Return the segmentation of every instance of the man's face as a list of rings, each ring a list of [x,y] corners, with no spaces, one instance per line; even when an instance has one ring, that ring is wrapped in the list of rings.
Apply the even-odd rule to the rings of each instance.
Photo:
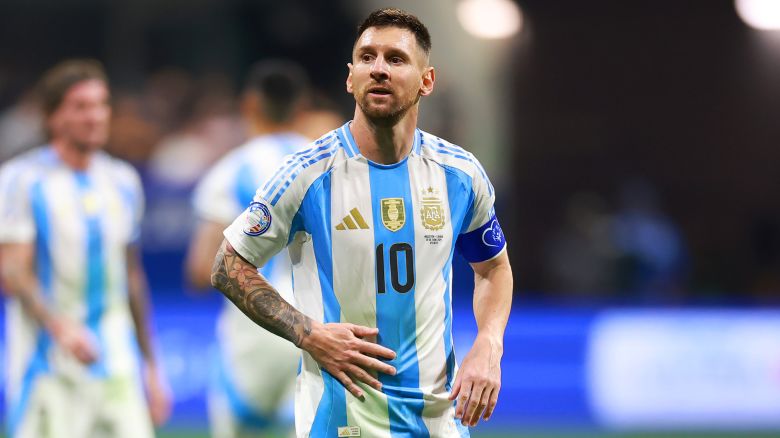
[[[353,52],[353,63],[349,65],[349,75],[347,79],[347,91],[353,94],[357,103],[363,112],[369,119],[394,121],[399,119],[418,102],[420,96],[429,94],[433,87],[433,68],[428,66],[427,56],[420,47],[411,31],[395,27],[374,27],[366,29],[356,42]]]
[[[67,143],[84,152],[102,148],[108,140],[111,111],[109,100],[110,95],[107,86],[102,80],[91,79],[76,83],[68,89],[60,105],[51,115],[49,119],[49,125],[53,138]]]

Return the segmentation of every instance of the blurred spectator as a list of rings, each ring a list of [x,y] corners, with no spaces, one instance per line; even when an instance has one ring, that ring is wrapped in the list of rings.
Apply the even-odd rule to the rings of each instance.
[[[614,244],[619,252],[619,266],[617,287],[634,295],[632,302],[656,303],[660,302],[677,301],[684,288],[687,278],[687,258],[685,246],[681,235],[676,226],[661,210],[655,189],[646,180],[631,180],[621,188],[619,196],[619,209],[614,218],[613,233]]]
[[[546,245],[545,262],[546,288],[559,297],[577,301],[582,300],[605,299],[616,287],[616,273],[615,269],[618,253],[612,241],[611,217],[604,199],[596,193],[582,192],[574,195],[566,202],[563,226],[556,232]]]
[[[151,154],[162,133],[162,126],[143,117],[143,97],[129,92],[119,92],[114,96],[113,115],[111,129],[111,138],[107,150],[114,155],[140,166],[144,164]]]
[[[22,151],[45,142],[43,127],[43,119],[32,90],[27,90],[15,104],[0,113],[0,163]]]
[[[246,135],[237,110],[236,101],[228,81],[223,75],[214,74],[204,77],[198,84],[196,93],[189,105],[189,115],[182,122],[179,128],[162,139],[152,153],[149,163],[150,177],[162,182],[183,187],[191,187],[216,159],[245,139]]]

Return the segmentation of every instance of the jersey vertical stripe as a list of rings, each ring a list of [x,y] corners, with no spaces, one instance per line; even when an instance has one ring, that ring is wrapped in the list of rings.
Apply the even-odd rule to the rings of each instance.
[[[304,200],[303,208],[308,212],[312,212],[312,217],[326,222],[328,226],[324,228],[323,233],[312,236],[317,263],[324,310],[324,323],[341,322],[341,309],[333,289],[333,272],[332,249],[330,218],[331,179],[329,174],[325,174],[321,182],[321,190],[316,191],[311,196]],[[317,431],[333,431],[335,436],[336,427],[346,423],[346,397],[344,388],[328,371],[322,370],[322,375],[324,386],[323,394],[315,415],[312,430]]]
[[[19,393],[16,402],[12,401],[8,407],[8,436],[14,436],[28,405],[33,383],[38,376],[49,371],[49,366],[46,356],[51,340],[47,332],[40,328],[36,330],[34,352],[24,372]],[[52,267],[50,257],[50,250],[48,246],[50,230],[49,217],[46,206],[42,183],[38,181],[32,185],[30,192],[31,204],[37,227],[36,248],[36,254],[37,276],[44,296],[50,297],[52,284]]]
[[[423,400],[422,393],[419,389],[419,370],[415,339],[416,335],[414,243],[414,215],[407,160],[398,165],[382,166],[373,163],[369,164],[370,186],[374,215],[375,256],[377,260],[377,299],[376,320],[379,331],[378,343],[396,352],[396,358],[389,363],[397,368],[397,375],[380,374],[379,379],[383,386],[382,391],[387,395],[390,430],[393,435],[411,433],[416,437],[426,437],[430,435],[422,420]]]
[[[345,209],[335,207],[331,211],[332,223],[337,223],[351,217],[355,217],[354,228],[336,226],[332,234],[334,290],[340,303],[343,320],[367,327],[377,327],[376,317],[377,297],[375,283],[375,264],[371,253],[364,257],[355,257],[356,248],[374,248],[374,240],[373,211],[370,193],[364,189],[369,186],[369,166],[364,162],[350,160],[340,166],[334,167],[331,175],[332,181],[338,181],[339,190],[332,190],[331,205],[340,206],[349,206]],[[361,384],[365,396],[362,401],[347,393],[347,422],[337,426],[360,425],[362,436],[369,436],[373,438],[391,438],[388,414],[388,399],[382,392]]]
[[[100,323],[106,307],[104,289],[105,283],[102,235],[101,225],[95,209],[104,207],[94,205],[91,183],[87,174],[83,173],[75,173],[77,190],[81,198],[80,207],[86,233],[86,239],[84,247],[86,254],[85,296],[87,301],[86,327],[90,330],[97,340],[99,354],[97,361],[90,365],[90,370],[93,375],[100,376],[106,376],[105,359],[106,345],[100,329]]]

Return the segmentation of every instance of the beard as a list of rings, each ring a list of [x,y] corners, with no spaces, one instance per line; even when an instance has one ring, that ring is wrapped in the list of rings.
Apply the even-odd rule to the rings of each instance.
[[[358,105],[367,118],[376,124],[383,125],[393,125],[400,121],[403,117],[419,100],[420,96],[416,95],[411,99],[405,102],[390,102],[390,104],[381,106],[373,104],[369,101],[369,96],[366,91],[357,101]]]

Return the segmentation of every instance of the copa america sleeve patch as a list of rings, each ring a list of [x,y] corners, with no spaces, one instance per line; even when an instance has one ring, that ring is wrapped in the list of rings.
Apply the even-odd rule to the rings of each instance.
[[[499,254],[504,248],[506,243],[504,234],[495,215],[492,215],[485,224],[470,232],[460,235],[456,244],[458,249],[467,261],[473,263],[488,260]]]
[[[258,236],[263,234],[270,228],[272,220],[271,214],[268,208],[265,204],[258,202],[252,202],[245,214],[245,220],[246,222],[243,231],[246,235],[253,236]]]

